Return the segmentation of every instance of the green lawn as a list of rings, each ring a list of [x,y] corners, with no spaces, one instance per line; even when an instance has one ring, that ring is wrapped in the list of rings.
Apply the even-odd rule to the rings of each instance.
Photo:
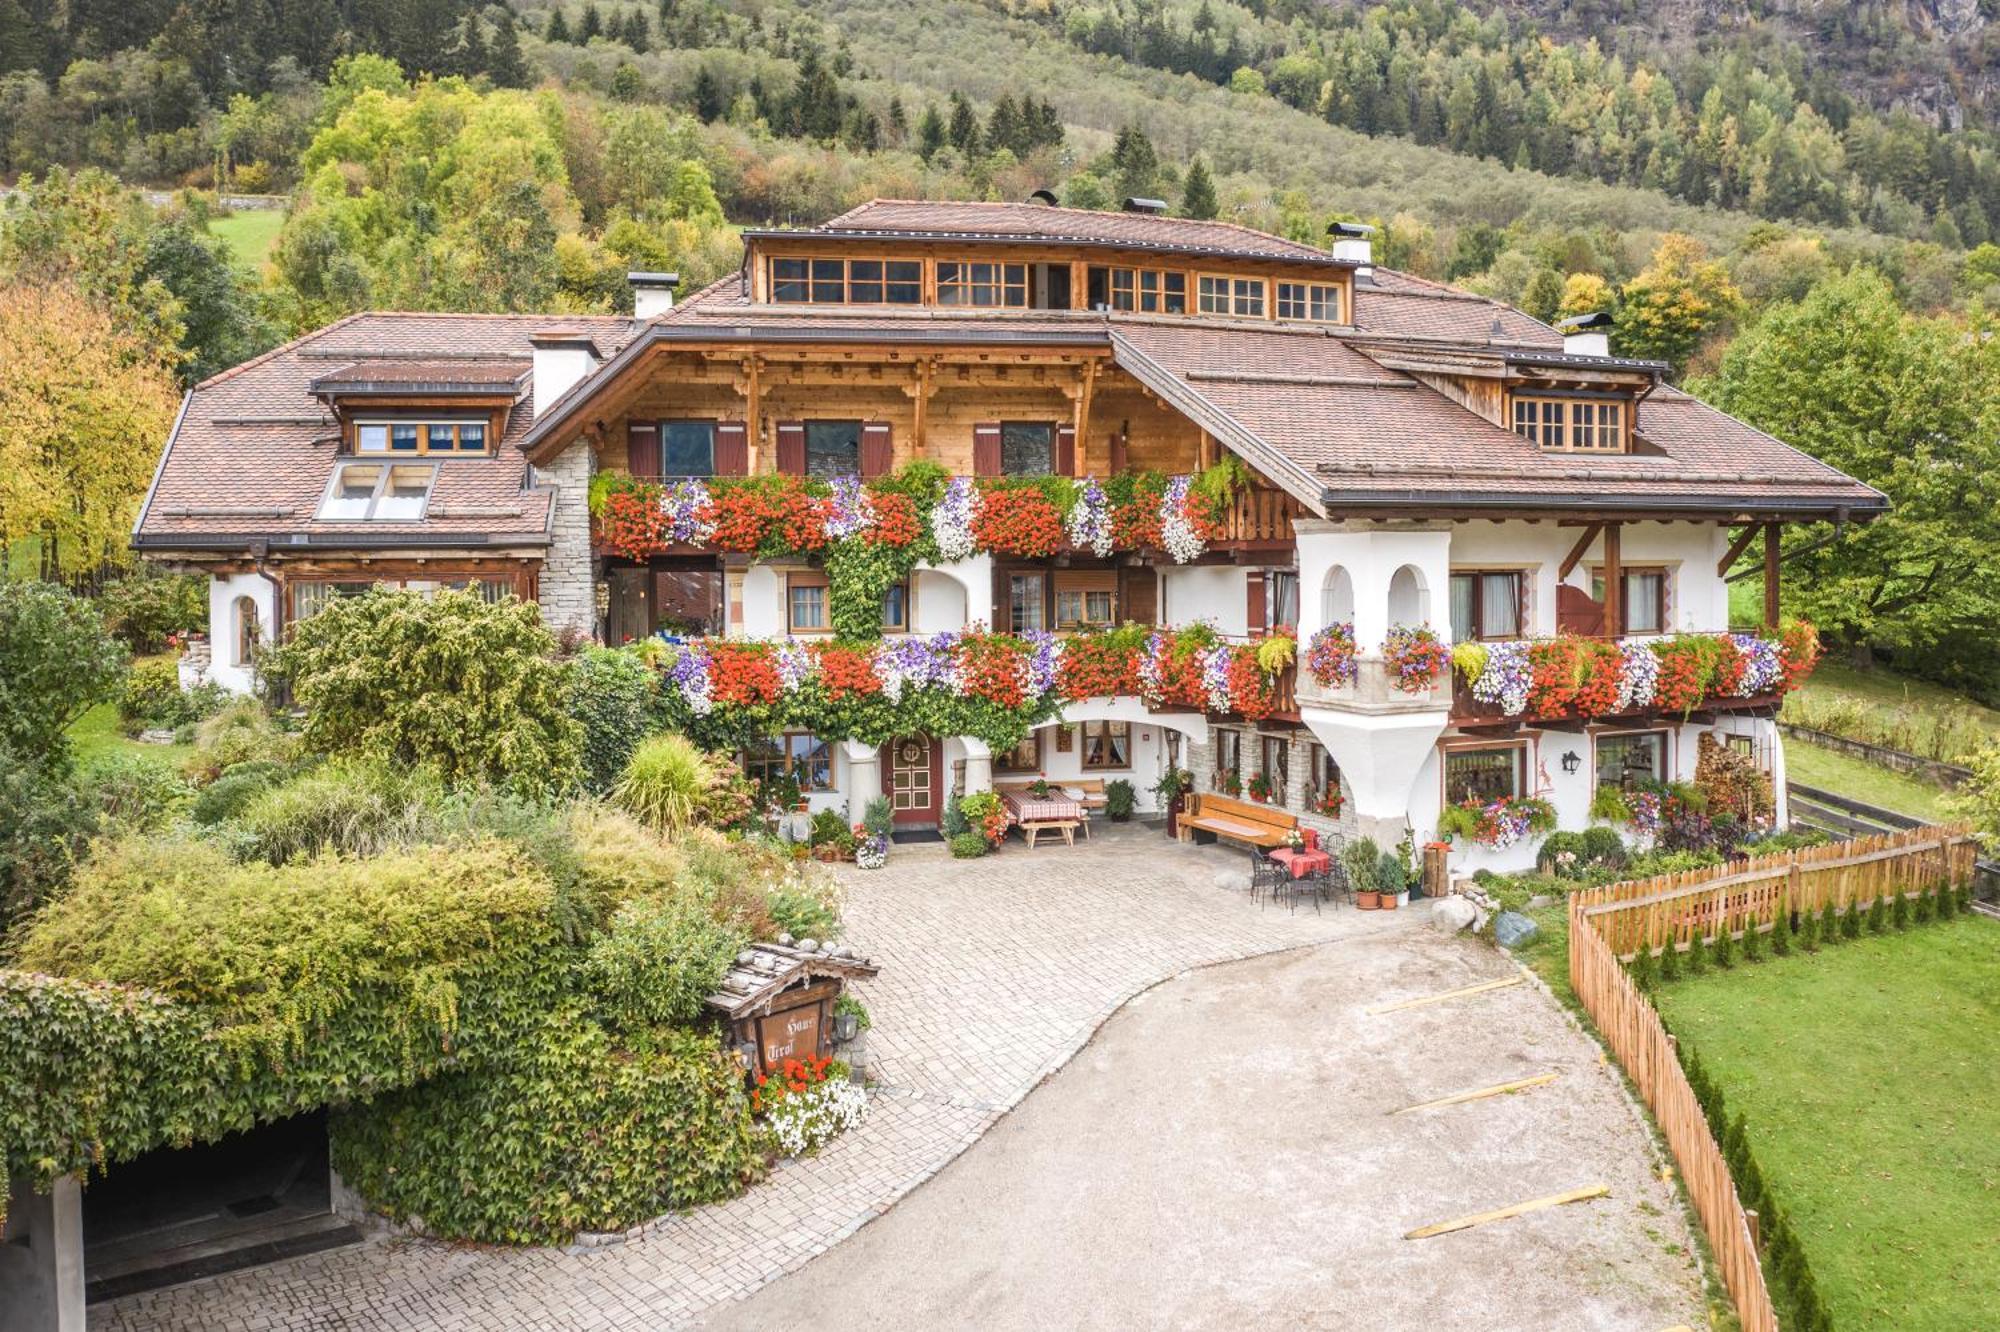
[[[1914,777],[1872,763],[1789,738],[1785,742],[1787,780],[1926,820],[1935,822],[1947,817],[1940,803],[1945,791]]]
[[[226,242],[237,265],[255,273],[267,259],[286,216],[282,209],[241,209],[228,216],[211,219],[208,231]]]
[[[1730,1114],[1746,1113],[1754,1152],[1807,1249],[1817,1284],[1838,1327],[1943,1332],[1988,1325],[2000,1302],[2000,924],[1970,917],[1737,968],[1666,986],[1657,1001],[1673,1032],[1695,1050],[1723,1089]]]
[[[91,708],[70,729],[69,733],[77,760],[85,762],[100,756],[124,754],[135,755],[178,764],[193,753],[193,745],[143,743],[125,736],[120,729],[117,708],[114,703],[104,703]]]

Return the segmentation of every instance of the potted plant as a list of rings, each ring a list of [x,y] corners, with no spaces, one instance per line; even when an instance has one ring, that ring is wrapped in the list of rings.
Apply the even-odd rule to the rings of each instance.
[[[1166,810],[1168,836],[1178,837],[1178,820],[1184,809],[1186,797],[1192,787],[1192,773],[1186,769],[1170,768],[1163,775],[1159,782],[1152,788],[1154,793]]]
[[[1273,794],[1271,782],[1264,773],[1258,772],[1251,777],[1247,785],[1247,792],[1250,798],[1257,803],[1267,803]]]
[[[1113,822],[1121,823],[1129,820],[1136,806],[1136,795],[1131,783],[1123,778],[1107,782],[1105,789],[1106,815]]]
[[[1243,792],[1243,783],[1239,773],[1233,771],[1224,775],[1221,784],[1224,794],[1233,797],[1241,796]]]
[[[1381,903],[1377,880],[1379,851],[1372,839],[1364,837],[1347,844],[1340,852],[1341,862],[1354,896],[1356,907],[1365,910],[1379,909]]]
[[[1391,851],[1379,852],[1376,870],[1376,885],[1381,897],[1381,909],[1392,910],[1407,903],[1407,878],[1401,858]]]
[[[888,842],[887,836],[869,833],[864,825],[858,824],[854,826],[856,832],[855,861],[858,867],[865,870],[881,869],[886,865]]]
[[[1313,808],[1315,812],[1326,817],[1338,819],[1343,809],[1345,797],[1342,791],[1336,788],[1318,793],[1313,802]]]
[[[1037,778],[1030,786],[1029,790],[1036,798],[1045,798],[1049,796],[1051,789],[1049,782],[1044,778]]]

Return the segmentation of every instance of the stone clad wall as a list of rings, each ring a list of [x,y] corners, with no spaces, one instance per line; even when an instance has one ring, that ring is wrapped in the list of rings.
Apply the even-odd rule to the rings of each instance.
[[[552,490],[549,554],[540,574],[538,596],[545,622],[553,630],[571,629],[588,637],[595,632],[596,615],[589,517],[587,505],[592,463],[589,444],[579,439],[545,467],[534,468],[535,484]]]

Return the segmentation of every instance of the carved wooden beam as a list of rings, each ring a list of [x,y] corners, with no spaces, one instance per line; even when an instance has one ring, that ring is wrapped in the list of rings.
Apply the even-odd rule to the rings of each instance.
[[[1759,525],[1753,523],[1745,526],[1733,540],[1727,551],[1721,558],[1717,566],[1718,576],[1726,576],[1730,569],[1747,549],[1760,530]]]
[[[1597,538],[1603,527],[1603,523],[1591,523],[1585,527],[1582,533],[1560,565],[1558,577],[1559,582],[1565,580],[1581,560],[1590,546]]]

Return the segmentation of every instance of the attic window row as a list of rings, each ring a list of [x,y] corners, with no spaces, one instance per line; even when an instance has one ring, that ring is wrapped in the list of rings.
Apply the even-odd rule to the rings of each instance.
[[[484,454],[488,445],[488,423],[483,419],[359,421],[355,424],[354,451],[358,454],[418,455],[443,454]]]

